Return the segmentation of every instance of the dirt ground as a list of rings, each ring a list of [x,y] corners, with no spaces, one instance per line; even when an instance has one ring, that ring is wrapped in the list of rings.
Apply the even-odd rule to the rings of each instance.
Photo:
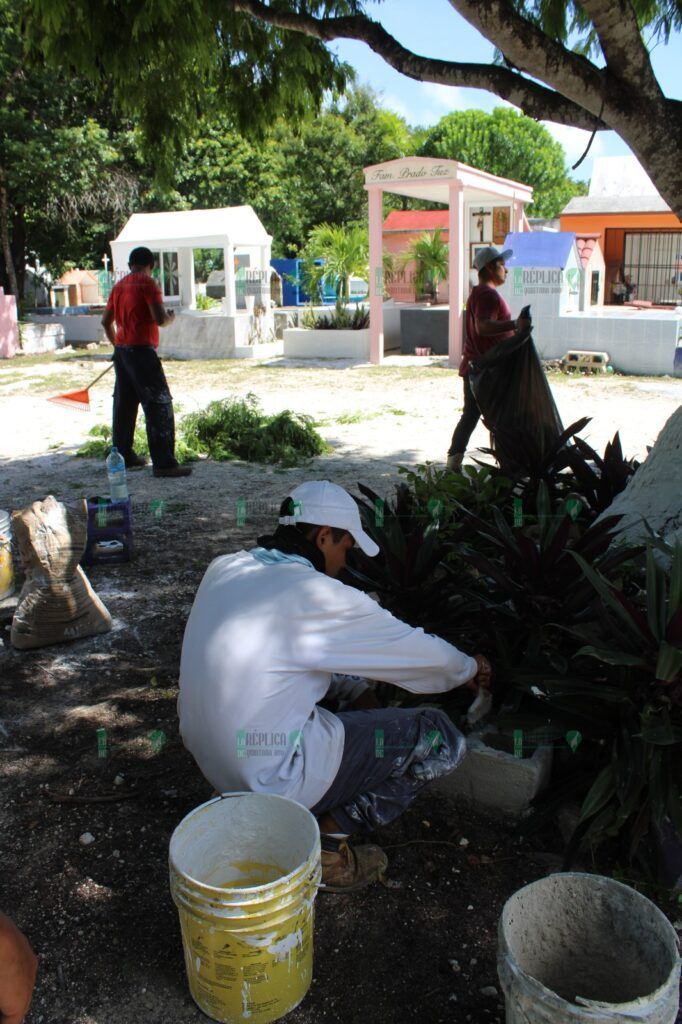
[[[136,557],[130,564],[92,568],[87,574],[115,620],[111,633],[29,653],[10,648],[8,623],[0,623],[0,771],[3,782],[3,813],[0,831],[0,905],[25,930],[40,958],[40,975],[28,1024],[173,1024],[205,1020],[187,993],[177,915],[168,891],[167,846],[173,828],[189,810],[210,796],[210,789],[179,742],[175,709],[180,647],[184,625],[202,574],[214,555],[252,545],[255,536],[270,524],[284,494],[305,478],[330,478],[352,489],[358,480],[388,494],[397,478],[396,466],[443,460],[460,401],[460,383],[441,361],[393,359],[380,368],[327,364],[166,363],[175,401],[187,412],[225,394],[255,392],[268,412],[288,408],[314,415],[333,450],[305,467],[285,471],[247,464],[200,462],[189,480],[155,480],[148,469],[128,474],[134,513]],[[503,903],[517,888],[559,866],[560,837],[552,831],[530,842],[509,827],[474,814],[432,791],[424,794],[401,820],[375,837],[388,851],[393,889],[377,885],[355,896],[319,895],[316,903],[315,976],[309,996],[287,1019],[294,1024],[382,1021],[501,1022],[504,1016],[496,968],[496,928]],[[64,499],[96,494],[107,487],[103,464],[72,456],[93,423],[108,421],[111,389],[106,378],[94,391],[91,413],[75,414],[45,401],[48,395],[80,387],[97,373],[101,351],[83,355],[19,359],[0,365],[0,509],[19,508],[50,493]],[[619,427],[625,452],[642,457],[682,398],[682,381],[626,378],[556,378],[551,380],[564,423],[593,414],[588,440],[599,450]],[[107,729],[108,757],[98,759],[96,730]],[[238,500],[246,501],[246,523],[236,525]],[[95,836],[88,847],[78,843],[85,831]],[[487,443],[481,429],[472,443]]]

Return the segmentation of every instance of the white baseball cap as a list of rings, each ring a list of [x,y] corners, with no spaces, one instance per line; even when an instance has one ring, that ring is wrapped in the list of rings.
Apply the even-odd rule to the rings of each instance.
[[[350,494],[341,487],[326,480],[305,482],[294,489],[289,496],[294,502],[294,514],[279,517],[279,525],[295,525],[300,522],[343,529],[349,533],[364,553],[373,557],[379,553],[379,547],[362,528],[358,506]]]
[[[478,271],[489,263],[499,259],[506,260],[513,255],[513,250],[508,250],[500,251],[494,246],[487,246],[477,252],[474,258],[474,265]]]

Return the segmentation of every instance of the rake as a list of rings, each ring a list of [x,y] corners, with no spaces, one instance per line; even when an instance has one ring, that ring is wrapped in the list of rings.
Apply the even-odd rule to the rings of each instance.
[[[89,390],[114,366],[112,360],[107,367],[83,389],[50,397],[47,400],[64,406],[73,410],[88,412],[90,408],[89,401]]]

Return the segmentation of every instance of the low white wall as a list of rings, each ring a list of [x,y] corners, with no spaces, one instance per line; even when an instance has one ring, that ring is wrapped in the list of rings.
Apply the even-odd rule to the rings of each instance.
[[[101,323],[102,313],[92,314],[53,314],[45,315],[32,313],[28,315],[30,321],[36,324],[57,325],[61,327],[64,333],[65,342],[69,344],[73,342],[82,344],[105,341],[105,335]]]
[[[27,354],[38,354],[56,350],[64,347],[66,343],[64,327],[60,324],[50,323],[25,323],[20,326],[22,346],[22,353]]]
[[[283,355],[283,340],[276,340],[272,342],[259,343],[254,345],[239,345],[235,347],[232,357],[238,359],[269,359],[278,357]]]
[[[682,316],[664,311],[633,311],[629,313],[611,313],[611,307],[606,307],[601,314],[587,312],[554,316],[537,316],[533,322],[533,337],[539,353],[544,359],[561,359],[569,349],[607,352],[610,363],[617,372],[644,375],[670,375],[674,373],[675,352],[682,333]]]
[[[359,330],[312,330],[301,328],[284,329],[284,356],[288,358],[349,358],[361,362],[369,362],[370,342],[370,328]]]
[[[245,314],[226,316],[219,312],[188,310],[182,310],[176,314],[175,322],[159,330],[159,354],[163,357],[182,359],[213,359],[242,357],[234,349],[243,346],[248,346],[252,318]],[[274,329],[274,321],[272,316],[263,316],[262,335],[267,338]]]

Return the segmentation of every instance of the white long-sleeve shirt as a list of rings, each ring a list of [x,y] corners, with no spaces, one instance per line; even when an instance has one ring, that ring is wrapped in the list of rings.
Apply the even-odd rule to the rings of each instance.
[[[335,715],[316,705],[328,693],[333,672],[390,682],[414,693],[440,693],[461,685],[477,674],[476,661],[446,642],[400,621],[363,593],[296,561],[267,565],[246,551],[216,558],[208,568],[197,593],[186,628],[182,650],[178,707],[181,737],[207,779],[221,792],[245,790],[276,793],[311,807],[325,794],[339,769],[344,743],[343,725]]]

